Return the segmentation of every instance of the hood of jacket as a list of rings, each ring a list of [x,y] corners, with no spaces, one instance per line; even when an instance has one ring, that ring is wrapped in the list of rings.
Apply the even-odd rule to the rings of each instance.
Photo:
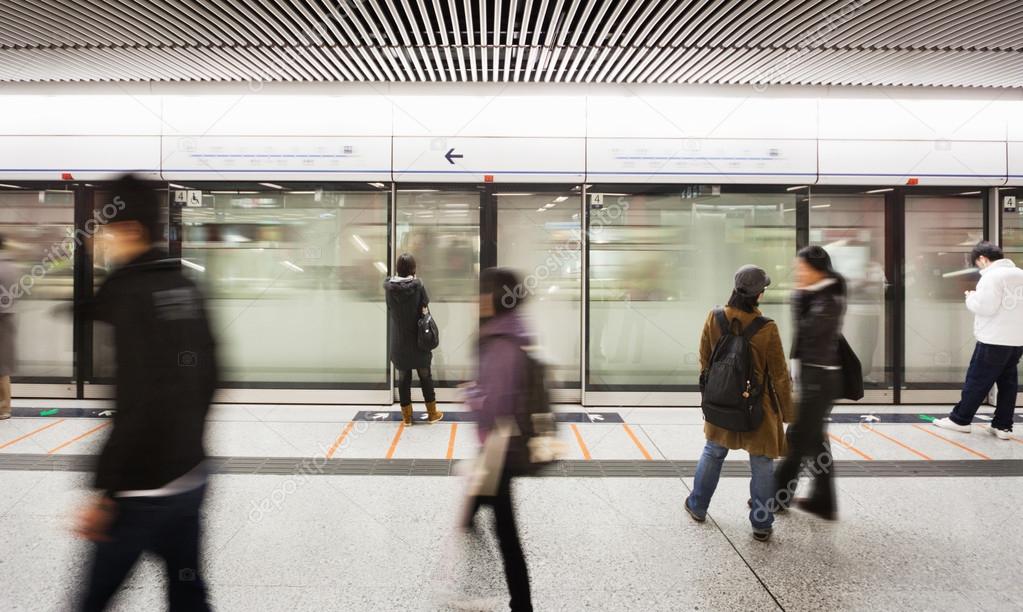
[[[417,295],[418,288],[422,286],[422,282],[416,277],[405,277],[393,276],[385,280],[384,285],[385,290],[392,294],[400,300],[410,299]]]
[[[512,339],[521,346],[526,346],[532,344],[532,337],[528,332],[523,318],[518,312],[513,310],[495,315],[481,324],[479,333],[481,344],[495,337],[506,337]]]
[[[985,275],[995,270],[1004,269],[1016,268],[1015,263],[1011,260],[1003,258],[995,261],[980,271],[980,275]]]

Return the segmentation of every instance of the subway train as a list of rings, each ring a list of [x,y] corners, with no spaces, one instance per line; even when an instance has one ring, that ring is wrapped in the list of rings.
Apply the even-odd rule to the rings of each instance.
[[[225,366],[221,401],[386,404],[393,398],[382,283],[400,252],[415,253],[442,336],[434,364],[442,400],[456,397],[456,386],[471,377],[477,320],[475,297],[479,269],[494,265],[513,266],[525,276],[529,312],[551,366],[556,400],[591,405],[697,405],[698,336],[708,309],[727,300],[733,270],[747,262],[763,266],[774,279],[763,306],[788,342],[792,255],[804,244],[823,244],[851,285],[845,333],[863,363],[868,400],[898,404],[954,400],[973,347],[972,324],[961,295],[979,279],[966,254],[982,238],[1001,242],[1010,258],[1023,251],[1023,216],[1014,201],[1023,176],[1023,101],[978,90],[933,89],[688,87],[550,85],[250,85],[243,84],[80,85],[64,96],[60,84],[6,87],[0,121],[0,231],[21,272],[16,397],[109,397],[111,346],[105,329],[80,319],[69,306],[89,295],[110,269],[91,249],[108,198],[104,182],[126,171],[166,184],[168,249],[207,291]]]

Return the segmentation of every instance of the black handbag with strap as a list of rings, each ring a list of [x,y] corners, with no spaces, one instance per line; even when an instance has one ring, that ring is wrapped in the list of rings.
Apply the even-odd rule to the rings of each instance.
[[[840,398],[857,401],[864,397],[864,390],[862,368],[861,363],[844,336],[840,334],[839,341],[839,356],[841,364],[842,378],[842,388]]]
[[[420,349],[426,351],[431,351],[435,349],[439,346],[439,331],[436,322],[427,309],[418,320],[418,332],[417,343]]]

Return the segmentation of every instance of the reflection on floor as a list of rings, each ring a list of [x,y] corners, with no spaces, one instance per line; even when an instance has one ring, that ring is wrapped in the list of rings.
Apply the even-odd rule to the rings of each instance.
[[[1023,478],[839,478],[840,521],[829,524],[795,511],[778,517],[774,537],[767,545],[752,540],[747,518],[748,482],[738,477],[722,479],[705,524],[694,524],[681,508],[692,478],[561,478],[520,479],[515,485],[521,526],[538,610],[1023,610],[1023,586],[1011,577],[1020,575],[1023,532],[1017,528],[1023,496]],[[464,483],[460,477],[249,475],[214,475],[206,511],[207,537],[204,561],[214,605],[219,611],[507,610],[499,556],[487,529],[471,535],[454,534]],[[264,457],[369,457],[420,458],[468,457],[475,451],[476,434],[470,422],[399,428],[396,423],[351,422],[356,408],[218,407],[211,422],[210,451],[212,455]],[[70,608],[87,551],[69,535],[70,513],[86,492],[87,473],[0,470],[0,598],[2,610],[64,610]],[[618,409],[625,424],[573,423],[562,427],[577,460],[620,459],[651,460],[695,460],[702,442],[698,410]],[[978,427],[969,435],[936,430],[922,421],[920,429],[909,423],[833,424],[836,456],[851,461],[902,459],[909,461],[1023,459],[1023,442],[997,440]],[[0,424],[0,453],[74,455],[95,452],[109,421],[71,418],[17,418]],[[162,610],[161,566],[148,559],[137,569],[114,610]]]

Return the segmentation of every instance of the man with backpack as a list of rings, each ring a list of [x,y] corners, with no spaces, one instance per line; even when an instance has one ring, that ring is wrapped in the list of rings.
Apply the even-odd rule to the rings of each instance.
[[[749,453],[751,472],[750,520],[756,540],[766,541],[770,538],[776,507],[773,459],[785,455],[786,445],[783,423],[794,418],[788,369],[777,325],[760,313],[759,302],[771,281],[764,269],[747,264],[735,272],[733,292],[726,306],[712,310],[705,321],[700,343],[701,387],[705,420],[704,431],[707,441],[697,467],[692,491],[685,501],[685,509],[696,522],[703,522],[720,477],[723,462],[730,450],[743,449]]]

